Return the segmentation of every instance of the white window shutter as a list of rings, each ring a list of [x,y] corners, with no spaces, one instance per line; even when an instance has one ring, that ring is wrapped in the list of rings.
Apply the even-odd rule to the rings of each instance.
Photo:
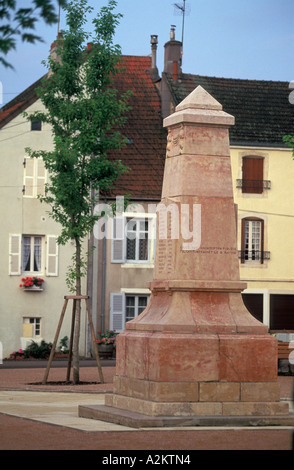
[[[114,330],[118,333],[125,329],[125,295],[121,293],[111,293],[110,296],[110,330]]]
[[[36,180],[37,187],[36,194],[37,196],[41,195],[43,196],[46,194],[45,193],[46,171],[43,159],[42,158],[38,158],[40,159],[37,159],[37,182]]]
[[[46,246],[47,246],[46,259],[46,275],[49,276],[58,276],[58,250],[57,237],[52,235],[48,235],[47,237],[47,241]]]
[[[9,274],[12,275],[20,275],[21,273],[21,235],[19,234],[10,234],[9,239]]]
[[[24,190],[25,188],[24,194],[25,196],[32,197],[34,196],[34,181],[35,163],[35,159],[29,157],[25,157],[24,162]]]
[[[112,218],[112,228],[111,251],[111,263],[123,263],[124,260],[125,232],[125,221],[124,217],[119,216]]]

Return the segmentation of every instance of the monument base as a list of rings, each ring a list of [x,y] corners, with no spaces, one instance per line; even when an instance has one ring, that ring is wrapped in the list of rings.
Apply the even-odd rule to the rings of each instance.
[[[260,334],[244,333],[184,333],[178,332],[135,330],[133,324],[117,337],[117,354],[116,373],[113,384],[113,394],[105,395],[105,406],[96,406],[80,407],[78,416],[97,419],[133,427],[188,426],[245,426],[294,425],[294,415],[289,413],[289,404],[285,401],[280,401],[280,385],[277,379],[277,339],[261,330]]]
[[[131,427],[220,426],[294,426],[294,415],[289,412],[289,404],[285,401],[280,401],[280,385],[277,379],[276,339],[268,334],[244,334],[189,333],[139,331],[128,329],[119,335],[117,344],[118,354],[112,394],[105,395],[105,406],[83,406],[79,408],[79,416],[111,422]]]
[[[294,413],[290,413],[286,415],[266,415],[258,416],[254,415],[244,416],[201,416],[197,415],[189,416],[151,416],[129,410],[125,410],[105,405],[89,405],[87,406],[79,405],[79,417],[83,418],[100,420],[106,422],[134,428],[152,428],[167,427],[171,428],[180,427],[219,427],[244,427],[289,426],[294,427]]]
[[[105,395],[105,405],[79,406],[79,417],[94,419],[136,428],[163,427],[214,426],[238,427],[243,426],[294,426],[294,413],[289,411],[289,402],[280,400],[280,388],[278,382],[231,382],[201,382],[197,383],[187,382],[160,382],[132,379],[126,377],[114,376],[114,393]]]

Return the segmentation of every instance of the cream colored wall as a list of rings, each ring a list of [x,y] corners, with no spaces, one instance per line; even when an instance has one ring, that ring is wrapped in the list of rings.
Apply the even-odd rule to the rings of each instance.
[[[0,339],[3,349],[3,357],[6,357],[15,350],[17,350],[24,344],[21,340],[23,333],[22,317],[41,317],[41,338],[48,342],[53,342],[64,301],[64,296],[69,294],[65,281],[67,268],[70,262],[73,252],[73,248],[70,244],[59,247],[59,272],[57,277],[48,277],[45,272],[39,273],[45,280],[43,292],[25,292],[19,286],[22,275],[9,275],[9,234],[46,235],[59,235],[61,229],[48,215],[48,207],[35,198],[23,197],[23,177],[24,171],[23,162],[25,155],[24,149],[29,146],[34,149],[50,150],[52,143],[51,129],[44,123],[42,131],[30,131],[30,125],[21,114],[0,130],[0,204],[2,220],[0,235],[1,250],[0,259]],[[71,304],[69,304],[59,338],[70,335],[71,313]],[[85,333],[85,326],[81,327],[81,353],[84,353]],[[27,108],[28,113],[42,108],[38,102]]]
[[[241,218],[246,217],[259,217],[265,221],[264,250],[270,252],[270,260],[265,260],[263,264],[256,265],[240,264],[240,278],[248,282],[248,288],[294,290],[294,252],[293,245],[294,223],[294,208],[293,204],[294,196],[294,163],[291,151],[282,149],[268,149],[252,148],[248,150],[240,148],[231,148],[232,173],[235,202],[238,206],[238,248],[241,249]],[[271,180],[271,189],[265,189],[262,194],[242,194],[242,190],[236,187],[236,180],[242,178],[242,157],[247,155],[263,156],[264,160],[264,180]]]

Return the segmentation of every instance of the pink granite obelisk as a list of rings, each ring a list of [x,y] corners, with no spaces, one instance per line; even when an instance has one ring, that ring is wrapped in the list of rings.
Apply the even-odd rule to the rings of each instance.
[[[117,416],[131,414],[143,417],[157,417],[161,424],[166,417],[166,425],[171,425],[171,418],[183,418],[186,424],[196,424],[201,417],[275,417],[288,415],[288,404],[280,402],[280,393],[277,378],[277,340],[267,332],[267,327],[252,317],[243,304],[241,293],[247,285],[240,281],[236,228],[236,212],[233,196],[229,142],[229,127],[234,124],[234,118],[223,111],[221,105],[199,85],[177,108],[175,113],[164,120],[164,126],[168,128],[167,149],[161,203],[158,207],[156,256],[153,281],[149,285],[151,292],[150,302],[144,312],[126,325],[126,329],[117,338],[116,374],[113,394],[107,395],[105,401],[106,409]]]

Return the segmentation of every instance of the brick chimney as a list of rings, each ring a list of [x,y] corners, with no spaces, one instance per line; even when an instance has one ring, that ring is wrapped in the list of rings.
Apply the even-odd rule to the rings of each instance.
[[[175,81],[179,78],[178,77],[182,72],[181,68],[182,50],[182,42],[175,40],[175,26],[171,25],[170,37],[170,41],[167,42],[164,46],[165,50],[164,59],[164,72],[172,75]]]
[[[56,61],[60,62],[60,58],[57,53],[57,50],[61,43],[63,39],[62,33],[60,32],[59,32],[55,41],[51,44],[50,53],[50,58]],[[51,75],[52,73],[52,71],[51,66],[48,74]]]

